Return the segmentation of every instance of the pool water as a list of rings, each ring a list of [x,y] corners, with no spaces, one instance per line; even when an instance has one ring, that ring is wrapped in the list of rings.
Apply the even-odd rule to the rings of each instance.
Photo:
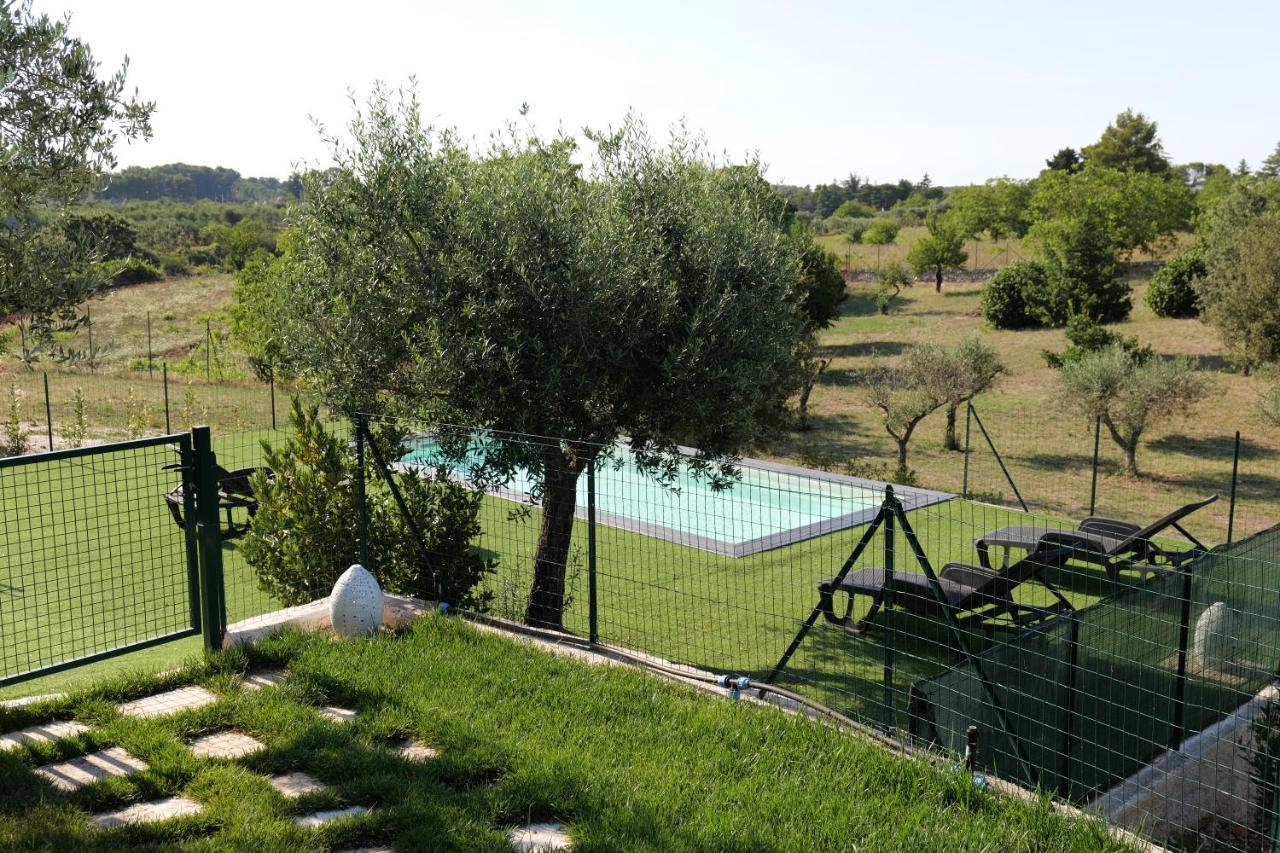
[[[616,459],[597,463],[596,480],[596,522],[731,556],[743,556],[869,522],[877,513],[885,495],[882,483],[748,459],[741,460],[739,480],[726,489],[714,490],[708,480],[684,468],[668,486],[657,482],[635,465],[629,453],[621,449]],[[440,461],[440,448],[428,437],[410,439],[408,453],[401,457],[401,463],[433,465]],[[515,501],[527,501],[534,488],[533,477],[521,469],[493,493]],[[912,509],[953,496],[906,487],[894,486],[906,509]],[[584,473],[578,481],[577,515],[586,518],[588,502],[588,478]],[[469,468],[466,461],[451,469],[456,477]]]

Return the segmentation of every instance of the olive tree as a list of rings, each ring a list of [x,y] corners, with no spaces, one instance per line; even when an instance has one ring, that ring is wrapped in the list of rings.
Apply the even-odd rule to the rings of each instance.
[[[800,348],[801,384],[797,404],[797,427],[801,432],[809,429],[808,408],[813,388],[833,359],[821,349],[817,332],[830,327],[839,314],[841,306],[847,298],[846,284],[840,271],[837,256],[817,243],[807,228],[796,225],[793,229],[793,235],[803,247],[800,262],[800,286],[803,296],[801,305],[806,334]]]
[[[1118,344],[1105,349],[1087,354],[1078,360],[1064,363],[1060,372],[1063,390],[1068,399],[1089,416],[1100,418],[1113,440],[1125,454],[1125,472],[1133,477],[1139,474],[1136,455],[1141,437],[1153,425],[1172,416],[1190,411],[1206,392],[1206,382],[1188,358],[1138,359]]]
[[[892,365],[876,364],[871,369],[867,392],[868,402],[882,414],[884,427],[897,446],[897,471],[895,475],[898,479],[910,479],[910,470],[907,465],[909,444],[920,422],[947,402],[942,392],[940,378],[950,371],[950,358],[944,347],[931,343],[918,343],[911,346],[897,363]]]
[[[787,226],[785,205],[752,162],[727,168],[710,161],[701,142],[678,131],[662,146],[631,116],[616,130],[586,133],[585,152],[571,139],[508,131],[477,152],[452,133],[423,125],[416,97],[378,90],[351,126],[349,142],[333,141],[337,169],[308,178],[283,257],[272,265],[272,287],[256,289],[266,310],[274,310],[280,356],[293,371],[319,385],[341,412],[392,407],[442,421],[554,440],[492,442],[489,459],[496,470],[528,470],[542,508],[526,622],[560,629],[578,478],[600,455],[629,452],[640,469],[665,482],[685,467],[721,486],[733,482],[735,455],[781,425],[786,402],[800,387],[799,351],[807,336],[800,271],[801,248]],[[681,444],[699,448],[690,459],[680,455]]]
[[[127,62],[111,75],[102,75],[88,45],[70,34],[67,20],[34,14],[29,0],[0,3],[0,177],[0,316],[16,315],[39,339],[49,339],[55,325],[74,321],[76,308],[106,277],[96,263],[99,249],[88,233],[65,227],[73,205],[104,170],[115,167],[114,146],[119,138],[148,137],[153,106],[125,93]]]
[[[936,360],[936,372],[932,379],[938,385],[938,396],[943,399],[946,410],[946,421],[944,437],[944,449],[953,451],[959,449],[956,432],[958,408],[990,388],[1005,368],[996,350],[975,333],[966,337],[954,347],[943,350],[940,358]]]

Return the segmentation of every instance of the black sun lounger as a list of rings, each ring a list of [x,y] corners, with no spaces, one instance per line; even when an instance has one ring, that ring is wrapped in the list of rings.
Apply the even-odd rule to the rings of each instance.
[[[229,471],[215,464],[214,473],[218,483],[218,510],[225,512],[226,525],[221,532],[224,539],[236,539],[246,534],[258,507],[258,501],[251,484],[252,474],[263,469],[271,477],[271,469],[251,467]],[[184,498],[184,487],[180,484],[165,495],[165,501],[176,524],[180,527],[184,526],[183,512]],[[239,523],[233,519],[233,510],[246,509],[247,518]]]
[[[947,563],[938,575],[939,588],[946,600],[946,607],[956,613],[961,623],[976,623],[985,627],[1027,627],[1072,609],[1070,603],[1039,574],[1043,564],[1038,558],[1029,557],[999,571],[960,563]],[[820,609],[827,620],[855,634],[862,634],[884,601],[887,590],[885,570],[879,568],[865,568],[849,574],[837,583],[835,577],[819,582]],[[914,572],[895,572],[893,576],[893,606],[922,616],[943,617],[946,613],[925,575]],[[1058,599],[1055,603],[1046,607],[1025,604],[1014,601],[1013,592],[1018,586],[1034,577]],[[871,607],[861,620],[853,622],[854,599],[858,594],[871,598]],[[836,616],[833,599],[838,592],[849,596],[844,616]]]
[[[1062,530],[1043,525],[1022,525],[1001,527],[973,540],[983,568],[991,568],[990,549],[994,547],[1006,548],[1006,560],[1010,549],[1024,550],[1029,556],[1051,549],[1065,552],[1065,559],[1074,559],[1104,567],[1111,581],[1116,581],[1120,570],[1131,568],[1156,570],[1164,566],[1174,566],[1208,549],[1181,526],[1180,522],[1189,515],[1217,500],[1216,494],[1202,500],[1188,504],[1144,527],[1125,521],[1094,516],[1084,519],[1075,530]],[[1154,544],[1151,539],[1171,527],[1192,542],[1192,548],[1184,551],[1168,551]]]

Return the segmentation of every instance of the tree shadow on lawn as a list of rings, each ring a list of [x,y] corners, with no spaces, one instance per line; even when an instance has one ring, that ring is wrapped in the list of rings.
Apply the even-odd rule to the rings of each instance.
[[[1088,469],[1092,467],[1092,455],[1084,453],[1034,453],[1024,456],[1009,455],[1008,462],[1021,464],[1040,469],[1056,471],[1075,469]]]
[[[871,341],[841,344],[823,345],[821,349],[825,354],[840,358],[879,357],[891,357],[905,352],[909,347],[908,343],[897,341]],[[830,375],[829,371],[824,376]]]
[[[1188,436],[1184,434],[1171,434],[1154,439],[1146,444],[1149,449],[1161,452],[1176,453],[1201,458],[1206,457],[1229,461],[1234,455],[1234,435],[1223,434],[1205,438]],[[1254,441],[1242,437],[1240,447],[1241,459],[1268,459],[1276,457],[1277,451],[1273,448],[1261,445]]]

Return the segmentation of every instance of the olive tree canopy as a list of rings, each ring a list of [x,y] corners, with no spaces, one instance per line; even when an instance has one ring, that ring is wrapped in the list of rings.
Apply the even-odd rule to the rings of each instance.
[[[800,384],[799,354],[807,333],[800,263],[802,246],[787,228],[785,206],[752,162],[727,168],[710,161],[701,142],[680,130],[659,145],[633,116],[615,130],[587,133],[586,152],[564,135],[549,140],[510,130],[478,153],[452,133],[422,125],[416,97],[379,91],[351,126],[351,141],[333,146],[338,168],[309,179],[282,256],[250,292],[275,329],[272,346],[286,366],[324,388],[332,404],[346,412],[389,408],[488,430],[556,437],[539,445],[504,441],[494,448],[499,468],[525,467],[539,484],[541,523],[527,622],[560,628],[578,476],[622,435],[639,465],[659,479],[675,474],[681,444],[700,448],[688,465],[719,482],[732,477],[734,456],[782,421],[786,401]]]

